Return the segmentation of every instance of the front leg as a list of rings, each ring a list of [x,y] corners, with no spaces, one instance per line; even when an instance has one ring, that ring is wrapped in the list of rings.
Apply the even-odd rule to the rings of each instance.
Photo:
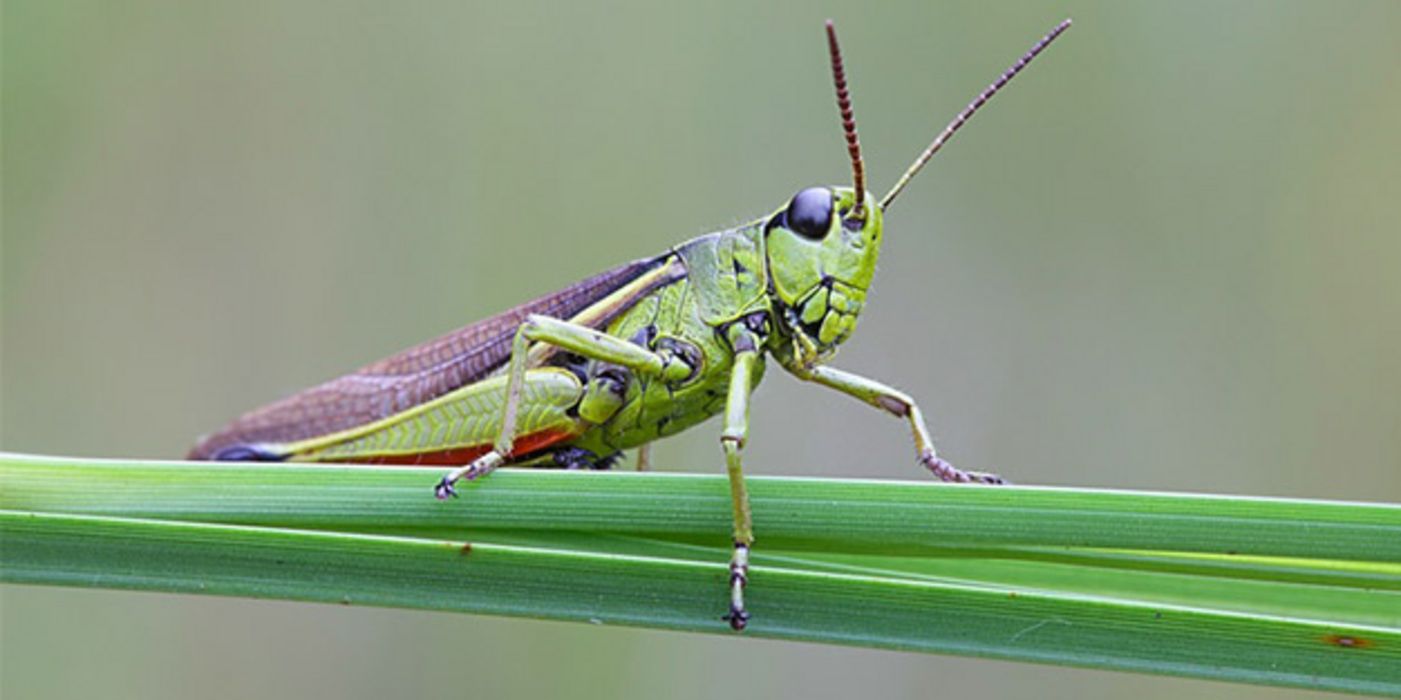
[[[834,368],[818,365],[793,372],[800,378],[832,388],[908,421],[911,427],[919,461],[937,477],[946,482],[975,482],[987,484],[1002,484],[1007,482],[995,474],[963,471],[938,456],[919,408],[912,398],[900,391],[876,381]]]

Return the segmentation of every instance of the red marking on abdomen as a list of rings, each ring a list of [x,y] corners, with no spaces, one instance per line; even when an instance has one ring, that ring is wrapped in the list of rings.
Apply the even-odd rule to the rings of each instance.
[[[368,455],[356,458],[338,458],[337,461],[365,464],[401,465],[460,466],[468,464],[490,451],[493,445],[486,444],[417,453],[376,455]],[[558,443],[579,436],[578,432],[567,430],[548,430],[518,436],[515,441],[512,453],[507,460],[523,457]]]

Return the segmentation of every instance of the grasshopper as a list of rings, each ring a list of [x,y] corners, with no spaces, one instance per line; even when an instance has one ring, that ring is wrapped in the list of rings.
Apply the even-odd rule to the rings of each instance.
[[[454,496],[457,482],[478,479],[505,465],[608,469],[626,449],[639,448],[723,413],[721,441],[728,472],[733,515],[727,622],[742,631],[751,617],[743,601],[754,537],[742,465],[751,393],[763,375],[767,356],[797,378],[839,391],[904,420],[912,432],[917,461],[944,482],[1003,483],[997,475],[964,471],[939,457],[918,405],[910,396],[882,383],[825,364],[853,332],[874,274],[882,240],[882,216],[913,177],[967,120],[1069,26],[1069,19],[1056,26],[954,118],[879,201],[865,189],[865,169],[835,29],[830,20],[825,24],[832,74],[854,185],[802,188],[779,210],[739,227],[694,238],[656,256],[632,261],[246,414],[221,431],[202,438],[189,454],[191,459],[454,465],[434,488],[439,500]]]

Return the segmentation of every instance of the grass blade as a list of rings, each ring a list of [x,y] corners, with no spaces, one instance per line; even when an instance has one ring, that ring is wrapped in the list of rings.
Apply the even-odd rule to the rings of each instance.
[[[1389,505],[1053,489],[948,487],[928,484],[755,478],[750,482],[760,543],[750,587],[751,635],[1383,694],[1401,694],[1401,508]],[[722,621],[729,503],[723,477],[506,471],[472,486],[458,502],[438,503],[430,495],[437,470],[279,465],[223,465],[59,459],[0,454],[0,528],[4,581],[205,593],[553,618],[730,634]]]

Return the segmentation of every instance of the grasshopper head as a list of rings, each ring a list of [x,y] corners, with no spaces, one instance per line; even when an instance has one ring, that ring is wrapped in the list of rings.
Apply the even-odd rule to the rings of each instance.
[[[781,354],[789,361],[804,365],[829,353],[852,334],[875,271],[881,243],[883,214],[912,178],[972,115],[1071,25],[1069,18],[1057,25],[951,121],[879,201],[865,190],[865,170],[842,59],[833,23],[827,20],[826,31],[834,86],[852,171],[853,187],[812,187],[798,192],[785,208],[771,216],[764,228],[771,289],[779,324],[790,342]]]
[[[853,189],[840,187],[811,187],[798,192],[785,208],[772,215],[765,224],[765,245],[773,298],[780,313],[779,323],[790,333],[807,341],[803,344],[825,354],[847,339],[853,331],[873,277],[881,243],[882,220],[879,207],[868,204],[858,215],[852,215],[857,200]],[[874,201],[866,192],[865,201]]]

